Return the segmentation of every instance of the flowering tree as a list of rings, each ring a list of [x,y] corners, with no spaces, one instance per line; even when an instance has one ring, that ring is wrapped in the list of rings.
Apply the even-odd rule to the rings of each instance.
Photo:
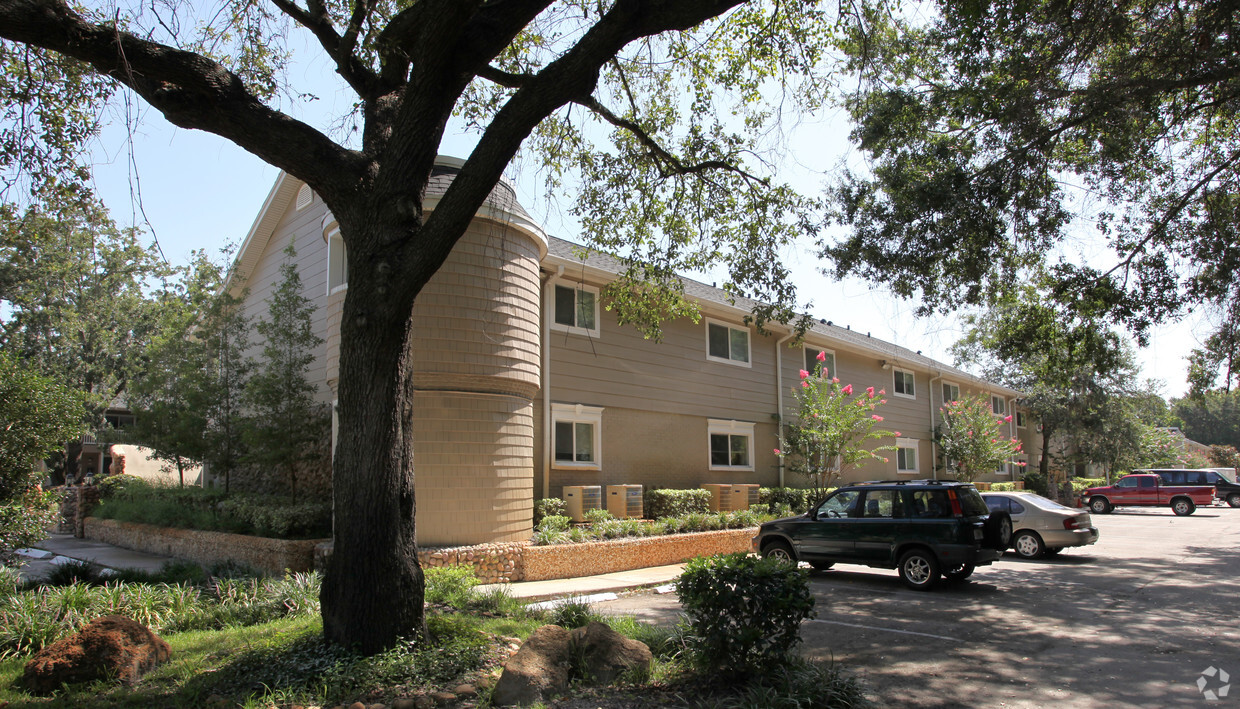
[[[983,397],[977,396],[949,402],[941,408],[942,421],[936,430],[936,441],[949,470],[953,470],[960,481],[968,482],[974,480],[978,475],[993,471],[1010,460],[1021,451],[1021,443],[1015,438],[1006,438],[1001,431],[1001,423],[1011,422],[1011,415],[998,419],[992,411],[989,402]]]
[[[774,449],[791,471],[807,476],[814,491],[820,493],[850,468],[868,460],[889,460],[880,453],[896,448],[893,444],[866,448],[865,441],[896,436],[900,433],[874,429],[884,418],[873,411],[886,402],[883,389],[876,392],[872,386],[854,396],[852,384],[841,386],[839,378],[831,377],[825,366],[825,353],[820,352],[814,372],[800,371],[800,387],[796,390],[799,403],[797,422],[785,427],[782,448]]]

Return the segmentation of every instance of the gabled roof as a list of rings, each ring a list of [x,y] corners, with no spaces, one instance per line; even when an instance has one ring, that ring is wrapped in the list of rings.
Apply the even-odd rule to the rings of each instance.
[[[1018,397],[1022,392],[992,382],[908,349],[851,329],[837,326],[826,320],[814,320],[805,338],[807,343],[830,348],[841,348],[860,353],[870,354],[894,366],[927,372],[956,381],[977,383],[989,390]],[[560,238],[549,236],[549,259],[566,267],[566,272],[573,276],[573,269],[592,271],[596,277],[609,278],[623,273],[627,266],[621,258]],[[758,301],[732,295],[722,289],[681,276],[686,295],[701,303],[724,309],[741,316],[751,313],[756,306],[763,305]]]

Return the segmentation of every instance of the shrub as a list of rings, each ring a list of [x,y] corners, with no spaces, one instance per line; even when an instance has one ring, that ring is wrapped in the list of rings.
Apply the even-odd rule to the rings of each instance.
[[[1011,482],[997,482],[990,485],[990,490],[998,492],[1001,491],[1016,491],[1016,484]]]
[[[115,487],[92,514],[101,518],[167,527],[184,528],[284,538],[320,538],[330,536],[331,524],[331,503],[275,496],[238,493],[227,495],[220,491],[193,487],[174,487],[154,486],[140,479],[132,478]]]
[[[554,624],[569,629],[583,627],[592,622],[604,620],[603,616],[593,608],[591,604],[583,598],[569,598],[555,604],[550,612],[549,621]]]
[[[475,587],[480,583],[472,566],[459,564],[425,569],[425,602],[430,603],[447,605],[457,609],[464,609],[468,607]]]
[[[783,562],[736,553],[691,559],[675,586],[687,617],[686,643],[695,662],[708,671],[730,670],[745,674],[770,671],[774,667],[786,664],[794,647],[800,640],[800,623],[813,615],[814,600],[810,592],[808,571]]]
[[[786,507],[796,514],[801,514],[808,510],[809,506],[818,501],[814,490],[808,489],[781,487],[759,489],[759,501],[773,509]],[[822,495],[828,494],[835,488],[829,488]]]
[[[1107,484],[1105,478],[1075,478],[1070,481],[1073,489],[1074,493],[1079,494],[1088,488],[1105,486]]]
[[[125,474],[104,477],[95,484],[100,493],[101,500],[106,500],[129,489],[133,486],[140,485],[150,486],[145,480],[136,476]]]
[[[1025,484],[1025,489],[1032,491],[1040,495],[1046,496],[1048,492],[1047,482],[1046,477],[1036,470],[1026,470],[1023,476],[1023,480]]]
[[[586,523],[595,523],[613,520],[616,519],[609,511],[599,508],[601,509],[593,509],[585,511],[583,516]]]
[[[546,498],[535,501],[533,523],[536,528],[546,516],[566,516],[567,512],[567,507],[565,501],[559,498]]]
[[[664,517],[680,517],[692,512],[705,513],[709,511],[711,494],[708,490],[698,489],[684,490],[654,489],[644,492],[644,502],[647,517],[658,519]]]
[[[15,595],[22,586],[23,582],[20,572],[16,568],[5,566],[0,566],[0,599],[10,596]]]
[[[297,500],[285,497],[250,495],[234,495],[220,503],[219,509],[222,513],[242,521],[259,536],[293,539],[300,538],[321,538],[330,537],[332,512],[330,501]]]

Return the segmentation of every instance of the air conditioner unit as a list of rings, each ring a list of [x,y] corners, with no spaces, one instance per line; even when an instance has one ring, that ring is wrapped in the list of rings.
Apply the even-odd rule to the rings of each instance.
[[[732,510],[732,485],[728,484],[702,484],[701,488],[707,490],[711,493],[710,507],[710,511],[715,512],[727,512]]]
[[[618,519],[634,518],[639,519],[643,517],[643,498],[641,485],[625,484],[627,485],[610,485],[606,486],[607,498],[607,511]]]
[[[747,510],[753,505],[758,504],[759,498],[759,485],[755,484],[737,484],[731,486],[730,494],[732,495],[731,511]]]
[[[602,491],[601,486],[595,485],[593,486],[564,486],[562,492],[568,515],[575,522],[585,522],[585,512],[602,508]]]

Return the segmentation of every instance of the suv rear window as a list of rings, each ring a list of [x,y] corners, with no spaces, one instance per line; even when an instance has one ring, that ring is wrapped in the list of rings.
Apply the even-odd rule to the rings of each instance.
[[[960,502],[963,515],[967,517],[988,515],[990,511],[986,503],[975,487],[961,487],[955,489]]]

